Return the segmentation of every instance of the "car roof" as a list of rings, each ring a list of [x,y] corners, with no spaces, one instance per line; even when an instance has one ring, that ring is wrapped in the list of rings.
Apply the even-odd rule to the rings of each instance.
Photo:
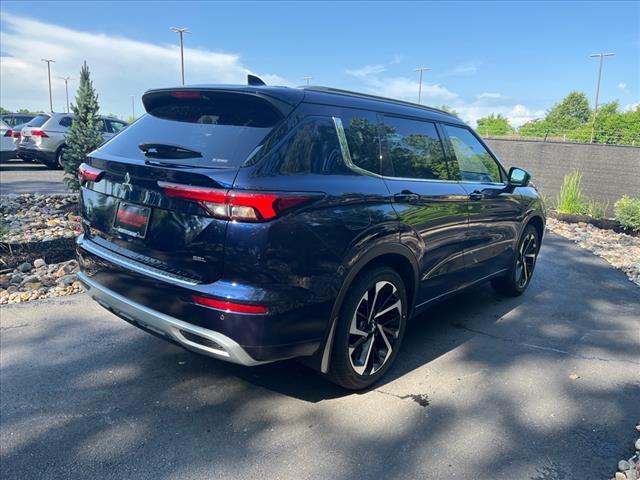
[[[274,98],[291,106],[295,106],[301,102],[371,110],[384,113],[421,117],[451,123],[465,125],[462,120],[446,111],[431,107],[400,100],[362,93],[328,87],[314,86],[299,87],[240,85],[201,84],[148,90],[143,96],[143,100],[149,94],[166,91],[187,90],[213,90],[246,93]]]

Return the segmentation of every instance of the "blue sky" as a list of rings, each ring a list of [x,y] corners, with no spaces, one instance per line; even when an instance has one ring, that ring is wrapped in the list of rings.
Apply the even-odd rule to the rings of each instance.
[[[131,113],[131,96],[135,96],[136,110],[140,112],[139,96],[148,88],[179,83],[179,60],[176,35],[168,27],[187,26],[194,33],[186,37],[185,69],[187,83],[242,83],[248,70],[264,77],[270,84],[302,85],[305,74],[313,77],[312,83],[369,92],[416,101],[419,76],[413,70],[420,65],[432,68],[424,76],[423,104],[452,106],[470,123],[491,112],[505,114],[515,125],[539,116],[571,90],[583,90],[593,102],[598,64],[588,54],[604,51],[617,53],[605,61],[600,101],[619,100],[622,108],[640,102],[640,2],[494,3],[338,2],[247,2],[243,3],[183,2],[27,2],[1,2],[1,77],[0,104],[5,108],[48,109],[46,66],[40,58],[54,58],[54,110],[64,109],[64,86],[57,76],[76,77],[83,58],[89,63],[103,111],[126,116]]]

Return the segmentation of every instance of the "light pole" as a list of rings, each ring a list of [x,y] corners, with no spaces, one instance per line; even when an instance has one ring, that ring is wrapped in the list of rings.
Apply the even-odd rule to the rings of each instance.
[[[55,61],[51,59],[40,59],[43,61],[47,63],[48,73],[49,96],[50,102],[50,111],[53,112],[52,101],[51,79],[51,74],[50,65],[51,63],[55,63]]]
[[[58,77],[58,78],[63,80],[65,84],[66,102],[66,113],[69,113],[69,105],[68,86],[68,81],[72,78],[70,77]]]
[[[306,81],[306,85],[308,86],[310,84],[310,80],[314,77],[309,76],[306,76],[302,78]]]
[[[591,133],[591,138],[590,143],[593,143],[594,137],[595,125],[597,113],[599,97],[600,84],[604,57],[614,56],[614,53],[600,53],[596,54],[593,54],[589,57],[600,57],[599,66],[598,77],[596,93],[595,102]]]
[[[414,70],[417,72],[419,72],[420,76],[419,77],[419,85],[418,100],[418,104],[422,103],[421,102],[422,81],[423,75],[423,71],[427,71],[432,69],[425,67],[421,67]]]
[[[132,120],[136,121],[135,120],[135,108],[134,101],[134,97],[132,94],[131,98],[132,116]]]
[[[171,30],[179,34],[180,38],[180,43],[181,65],[181,71],[182,85],[186,84],[185,83],[184,76],[184,63],[183,40],[183,35],[186,33],[191,33],[187,28],[181,27],[171,27]]]

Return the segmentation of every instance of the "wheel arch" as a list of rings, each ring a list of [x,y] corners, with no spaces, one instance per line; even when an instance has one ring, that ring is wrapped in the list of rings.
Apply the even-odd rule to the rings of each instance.
[[[416,257],[409,248],[401,244],[383,244],[375,247],[354,262],[344,280],[333,306],[329,324],[321,345],[320,372],[327,373],[330,361],[336,323],[345,298],[350,286],[356,278],[366,271],[377,266],[387,265],[397,271],[405,283],[408,300],[408,317],[411,316],[416,299],[418,289],[419,269]]]

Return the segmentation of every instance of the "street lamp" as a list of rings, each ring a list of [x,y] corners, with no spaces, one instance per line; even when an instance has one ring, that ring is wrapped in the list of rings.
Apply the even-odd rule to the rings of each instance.
[[[47,63],[48,73],[49,96],[50,102],[50,111],[53,112],[52,101],[51,79],[51,74],[50,65],[51,63],[55,63],[55,61],[51,59],[40,59],[43,61]]]
[[[310,80],[314,77],[309,76],[306,76],[302,78],[306,81],[306,85],[309,85],[310,84]]]
[[[72,78],[70,77],[58,77],[58,78],[63,80],[65,84],[66,102],[66,113],[69,113],[69,105],[68,86],[68,81]]]
[[[190,34],[191,33],[187,28],[181,27],[171,27],[170,29],[175,32],[179,34],[180,38],[180,42],[181,64],[181,71],[182,85],[186,84],[185,83],[184,76],[184,64],[183,41],[183,35],[186,33]]]
[[[421,102],[422,80],[423,76],[423,71],[427,71],[432,69],[425,67],[422,67],[415,69],[415,71],[420,73],[419,84],[418,103],[419,105]]]
[[[600,85],[604,57],[608,57],[616,55],[613,53],[600,53],[596,54],[592,54],[589,56],[593,58],[596,57],[600,57],[599,66],[598,77],[596,93],[595,102],[591,133],[591,138],[590,143],[593,143],[596,118],[598,106]]]

